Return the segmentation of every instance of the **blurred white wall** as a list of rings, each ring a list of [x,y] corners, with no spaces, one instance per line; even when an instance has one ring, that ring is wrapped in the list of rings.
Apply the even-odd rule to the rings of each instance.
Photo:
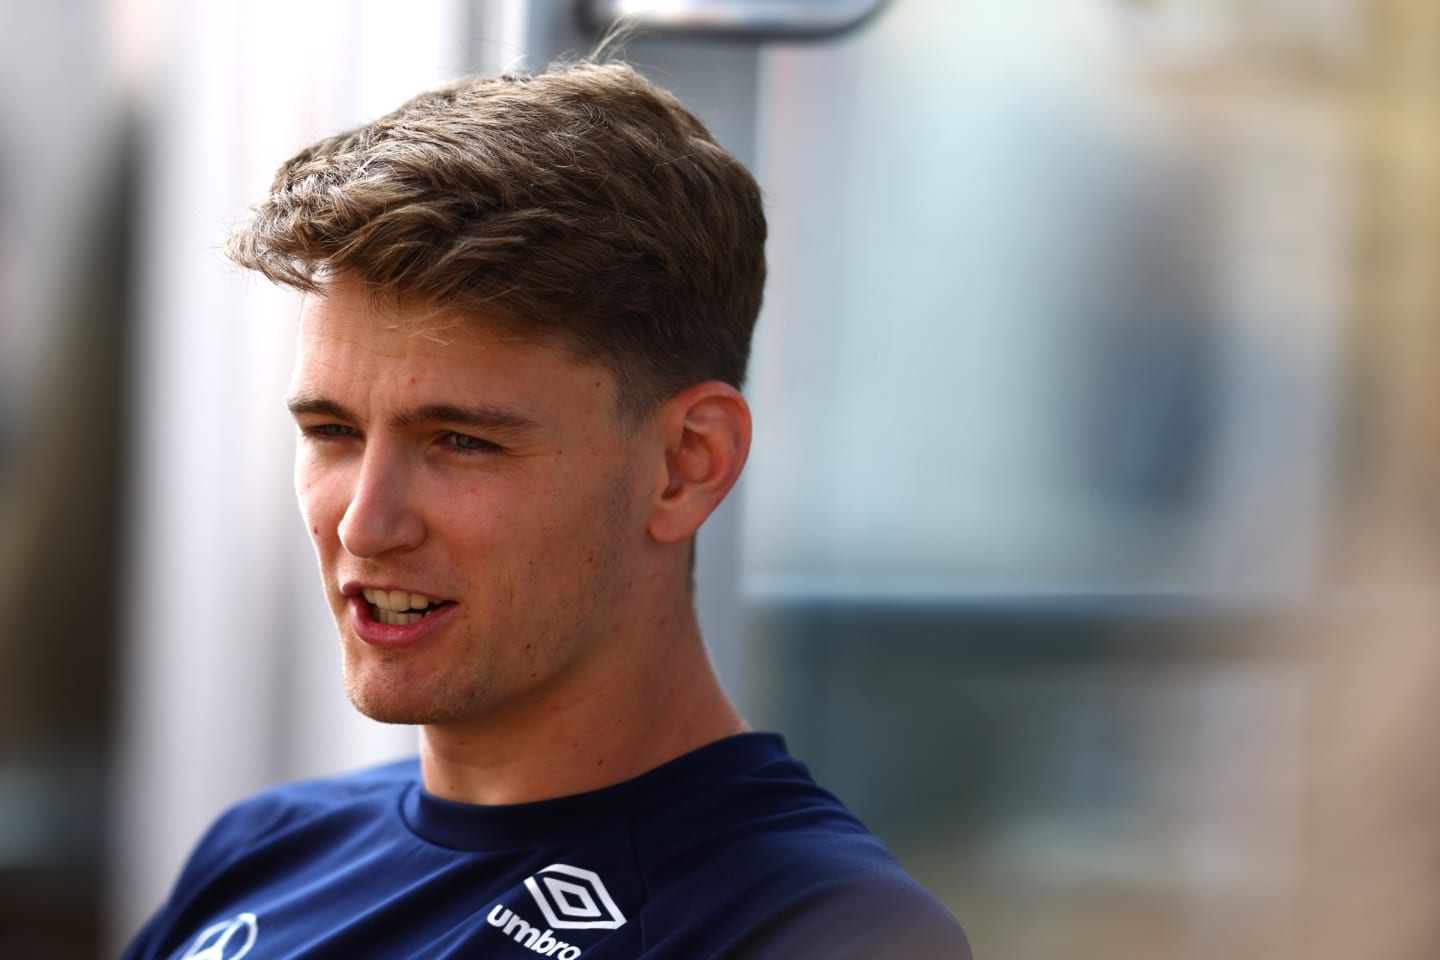
[[[159,902],[201,829],[228,803],[277,779],[320,774],[412,751],[410,730],[383,727],[359,717],[343,699],[334,631],[288,483],[294,431],[283,406],[299,299],[227,264],[218,252],[228,231],[263,194],[278,163],[315,138],[385,113],[419,90],[474,68],[502,51],[473,49],[468,7],[457,0],[419,0],[407,3],[286,0],[209,4],[139,0],[116,6],[118,57],[143,113],[144,168],[138,338],[125,604],[127,642],[123,658],[123,725],[112,889],[114,938],[124,940]]]

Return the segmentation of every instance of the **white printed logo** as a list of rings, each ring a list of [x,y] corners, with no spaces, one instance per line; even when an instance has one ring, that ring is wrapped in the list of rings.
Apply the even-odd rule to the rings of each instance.
[[[603,883],[595,872],[563,864],[552,864],[523,881],[552,929],[614,929],[624,925],[626,919],[614,902]]]
[[[250,952],[258,936],[258,922],[255,914],[246,912],[232,919],[219,922],[203,930],[180,960],[239,960]],[[237,942],[243,932],[243,943]]]
[[[495,904],[487,917],[487,923],[501,931],[523,947],[546,957],[554,957],[558,960],[579,960],[582,953],[581,948],[556,938],[553,930],[534,927],[502,904]]]

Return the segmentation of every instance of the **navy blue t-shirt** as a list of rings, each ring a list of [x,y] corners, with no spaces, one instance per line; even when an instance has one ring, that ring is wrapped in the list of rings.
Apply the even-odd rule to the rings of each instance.
[[[416,759],[342,777],[280,786],[232,808],[209,830],[184,868],[169,901],[130,946],[123,960],[277,960],[281,958],[469,958],[473,960],[634,960],[935,958],[965,960],[971,956],[960,926],[829,793],[820,788],[773,734],[744,734],[716,742],[629,781],[589,793],[528,804],[483,806],[447,802],[423,791]]]

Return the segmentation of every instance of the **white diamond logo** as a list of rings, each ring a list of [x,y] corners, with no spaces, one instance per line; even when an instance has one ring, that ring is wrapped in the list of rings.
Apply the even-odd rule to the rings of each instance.
[[[614,929],[624,925],[626,919],[614,902],[604,884],[595,872],[564,864],[552,864],[526,879],[524,883],[552,929]]]

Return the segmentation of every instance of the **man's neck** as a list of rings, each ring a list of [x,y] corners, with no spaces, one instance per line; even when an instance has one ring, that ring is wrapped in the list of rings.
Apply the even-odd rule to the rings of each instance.
[[[629,647],[631,655],[621,663],[610,662],[601,676],[581,678],[565,703],[530,704],[474,723],[424,726],[421,737],[421,760],[424,785],[430,793],[451,801],[490,805],[523,803],[588,792],[628,780],[714,741],[749,729],[720,686],[707,656],[689,605],[676,628]]]

